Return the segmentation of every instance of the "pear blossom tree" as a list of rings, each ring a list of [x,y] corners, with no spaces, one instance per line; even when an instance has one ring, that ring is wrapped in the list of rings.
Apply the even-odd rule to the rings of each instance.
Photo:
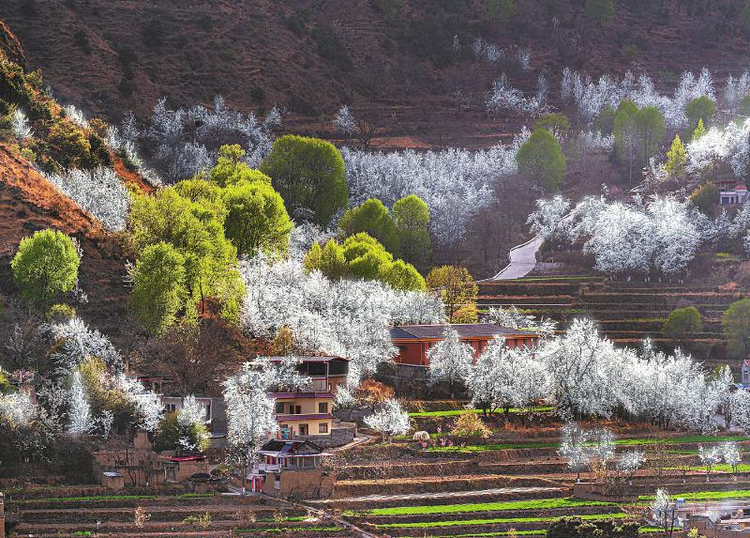
[[[91,414],[91,410],[85,388],[82,381],[80,370],[76,369],[73,373],[71,387],[69,391],[69,409],[68,413],[69,419],[68,432],[74,435],[86,434],[90,432],[93,426]]]
[[[514,305],[508,308],[498,307],[493,307],[489,309],[486,315],[486,321],[495,325],[508,328],[533,332],[537,334],[543,339],[554,337],[558,325],[552,320],[545,318],[537,320],[531,315],[523,314]]]
[[[33,130],[30,125],[27,116],[22,110],[17,108],[13,112],[10,117],[12,131],[16,138],[22,141],[30,139],[34,136]]]
[[[430,347],[427,353],[427,359],[429,363],[429,373],[433,382],[443,381],[448,383],[451,397],[453,400],[455,386],[467,379],[471,371],[474,357],[473,347],[461,341],[458,333],[455,329],[447,328],[441,341]]]
[[[671,537],[674,532],[675,527],[679,525],[679,521],[676,510],[676,502],[672,500],[666,490],[661,489],[657,489],[654,500],[651,502],[650,507],[653,519],[663,531]]]
[[[182,405],[177,414],[177,422],[182,432],[186,433],[179,440],[180,448],[189,451],[201,451],[208,446],[210,438],[207,428],[205,427],[206,417],[206,410],[205,406],[198,402],[194,395],[190,395],[182,399]]]
[[[227,439],[229,446],[229,462],[240,472],[243,494],[245,493],[247,477],[256,459],[257,452],[265,440],[278,429],[273,414],[275,401],[267,396],[268,374],[246,363],[238,374],[230,377],[223,383],[228,423]]]
[[[736,475],[738,467],[742,460],[740,450],[738,446],[735,442],[727,442],[720,445],[723,461],[732,468],[732,473]]]
[[[384,401],[381,408],[370,415],[365,417],[364,421],[367,426],[381,433],[383,442],[390,441],[393,436],[406,434],[410,430],[411,426],[408,413],[402,409],[398,401],[392,398]]]
[[[716,446],[708,448],[703,445],[699,445],[698,450],[698,455],[702,465],[706,466],[706,480],[708,483],[713,466],[721,462],[722,458],[722,449],[720,446]]]

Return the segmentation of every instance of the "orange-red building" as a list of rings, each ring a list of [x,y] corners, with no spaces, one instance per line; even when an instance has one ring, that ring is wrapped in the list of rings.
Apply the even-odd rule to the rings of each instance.
[[[396,363],[423,366],[428,366],[427,353],[431,347],[444,339],[446,329],[452,329],[458,332],[461,341],[473,346],[475,359],[495,337],[504,338],[507,346],[512,348],[536,345],[540,336],[531,332],[501,327],[491,324],[475,324],[415,325],[402,325],[391,328],[390,333],[392,342],[398,349],[398,354],[395,359]]]

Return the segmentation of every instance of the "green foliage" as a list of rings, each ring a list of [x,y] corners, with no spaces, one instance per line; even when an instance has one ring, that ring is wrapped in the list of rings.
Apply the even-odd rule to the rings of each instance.
[[[707,96],[701,96],[694,99],[687,105],[685,110],[688,121],[688,129],[690,134],[698,126],[698,122],[702,119],[704,123],[711,125],[715,117],[717,109],[716,102]]]
[[[667,160],[665,164],[665,170],[667,174],[673,177],[678,177],[684,174],[688,158],[687,151],[678,134],[677,134],[674,139],[670,149],[666,154]]]
[[[409,195],[395,202],[392,208],[393,219],[400,241],[400,253],[403,260],[422,270],[426,268],[430,258],[431,248],[431,239],[429,231],[430,211],[429,207],[422,199],[415,195]]]
[[[180,187],[170,187],[158,191],[155,196],[143,195],[134,196],[129,217],[129,225],[137,250],[142,251],[151,244],[168,243],[184,258],[185,284],[189,299],[204,306],[206,298],[211,297],[222,303],[223,315],[230,318],[234,315],[243,295],[243,287],[236,266],[237,260],[236,249],[224,235],[224,220],[225,210],[222,205],[201,199],[194,201],[179,194]]]
[[[16,391],[15,386],[9,381],[7,372],[6,372],[0,368],[0,394],[7,394]]]
[[[649,159],[655,154],[665,135],[665,124],[663,114],[655,107],[645,107],[640,109],[636,117],[636,124],[641,145],[641,154],[643,166],[648,165]]]
[[[488,0],[487,9],[488,19],[494,23],[508,23],[516,13],[516,6],[514,0]]]
[[[185,258],[170,244],[162,242],[145,247],[142,251],[132,274],[134,285],[131,301],[131,307],[135,316],[139,319],[147,329],[156,334],[160,334],[175,322],[177,313],[184,304],[188,293],[185,284]]]
[[[530,137],[519,149],[516,155],[516,160],[518,164],[519,172],[538,181],[549,191],[558,191],[567,170],[567,165],[560,143],[548,130],[541,128],[536,128]]]
[[[629,60],[633,60],[637,58],[641,53],[641,49],[636,44],[630,43],[632,44],[627,44],[622,47],[622,51],[624,56]]]
[[[713,207],[719,200],[719,188],[712,182],[707,182],[697,187],[690,196],[690,200],[693,205],[705,214],[710,214]]]
[[[403,8],[406,0],[370,0],[371,5],[376,9],[382,13],[387,20],[394,21],[397,19],[400,12]]]
[[[585,13],[588,18],[597,24],[607,26],[611,25],[614,20],[616,7],[615,0],[585,0]]]
[[[226,188],[224,194],[224,202],[228,212],[224,225],[226,236],[232,241],[240,255],[252,256],[259,250],[269,253],[282,253],[287,251],[292,224],[281,197],[268,183],[254,183],[243,180]]]
[[[643,167],[647,165],[650,159],[656,152],[665,134],[664,117],[656,107],[647,107],[640,109],[631,101],[622,101],[619,106],[615,115],[613,132],[615,139],[615,150],[618,158],[628,163],[632,181],[633,166],[639,159]]]
[[[728,349],[732,356],[739,358],[745,358],[750,356],[750,299],[746,298],[735,302],[725,311],[722,317],[722,326],[728,345]]]
[[[76,317],[76,309],[68,304],[60,303],[52,305],[46,313],[45,316],[48,322],[53,323],[62,323]]]
[[[271,177],[273,186],[281,195],[287,205],[295,216],[306,218],[321,226],[327,226],[337,211],[345,207],[348,201],[348,189],[346,184],[344,160],[338,150],[330,143],[322,140],[292,135],[285,135],[274,142],[273,149],[261,164],[261,171]]]
[[[563,137],[567,135],[571,127],[568,117],[560,113],[547,113],[537,118],[534,124],[534,129],[545,129],[552,133],[556,133]]]
[[[400,250],[400,242],[396,227],[388,210],[380,200],[371,198],[358,207],[347,210],[339,221],[339,226],[345,237],[351,236],[364,231],[370,236],[376,239],[392,254],[398,255]]]
[[[540,511],[561,508],[574,508],[608,506],[617,506],[615,502],[578,500],[567,498],[550,498],[548,499],[537,499],[513,501],[438,505],[406,506],[379,508],[372,509],[367,511],[367,515],[387,516],[424,515],[459,513],[532,510]]]
[[[210,172],[209,179],[220,187],[225,187],[240,182],[272,184],[269,177],[258,170],[251,169],[243,159],[246,153],[239,145],[225,145],[220,148],[217,163]]]
[[[476,307],[478,288],[471,275],[465,267],[444,265],[431,270],[426,279],[427,288],[440,295],[447,309],[448,320],[452,322],[458,318],[463,317],[467,309],[476,313]]]
[[[48,229],[35,232],[33,236],[22,239],[16,254],[11,262],[14,278],[24,298],[30,301],[38,303],[45,303],[54,298],[57,294],[71,291],[76,285],[80,260],[76,248],[71,239],[60,231]]]
[[[702,319],[699,311],[694,306],[682,308],[677,308],[670,313],[663,327],[663,332],[666,337],[673,340],[681,342],[689,338],[693,333],[700,332],[702,325]]]
[[[178,412],[168,412],[162,417],[159,423],[154,440],[154,447],[157,452],[168,450],[178,450],[181,446],[180,439],[186,439],[192,446],[198,446],[200,451],[206,451],[210,442],[210,438],[206,435],[206,426],[202,424],[181,425],[178,420]]]
[[[318,54],[323,58],[327,60],[342,71],[349,71],[352,67],[352,61],[346,48],[339,38],[331,25],[323,22],[317,22],[312,32],[312,37],[317,47]]]
[[[600,113],[595,122],[595,127],[604,135],[609,136],[613,134],[615,126],[615,118],[617,111],[611,106],[606,106]]]
[[[347,238],[341,246],[332,238],[322,249],[316,241],[307,254],[303,263],[308,271],[319,270],[328,278],[334,280],[347,277],[369,280],[378,280],[388,284],[395,289],[416,291],[425,289],[425,283],[423,278],[413,266],[400,260],[394,260],[392,255],[380,243],[365,232],[361,232]]]
[[[10,61],[0,50],[0,100],[17,105],[27,113],[31,121],[42,120],[51,120],[53,115],[52,100],[40,93],[41,87],[41,76],[38,72],[32,73],[27,73],[17,64]]]
[[[705,135],[706,132],[703,119],[699,119],[698,123],[695,129],[692,134],[692,140],[696,140],[700,138]]]

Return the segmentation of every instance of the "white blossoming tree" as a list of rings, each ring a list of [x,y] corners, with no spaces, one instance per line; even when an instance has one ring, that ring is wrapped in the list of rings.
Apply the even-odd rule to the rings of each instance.
[[[69,419],[68,430],[70,434],[77,435],[86,434],[90,432],[93,426],[91,414],[91,410],[85,388],[82,381],[81,371],[77,369],[73,372],[71,386],[69,391],[68,406],[69,409],[68,414]]]
[[[390,441],[393,436],[406,434],[410,430],[411,426],[408,413],[402,409],[398,401],[394,399],[389,399],[384,401],[381,408],[372,414],[364,418],[364,421],[367,426],[382,434],[383,442]]]
[[[465,381],[471,372],[474,356],[473,347],[461,341],[458,333],[455,329],[447,328],[441,341],[431,346],[427,354],[427,359],[429,363],[429,373],[433,382],[446,382],[449,387],[451,400],[454,398],[454,390],[456,385]]]

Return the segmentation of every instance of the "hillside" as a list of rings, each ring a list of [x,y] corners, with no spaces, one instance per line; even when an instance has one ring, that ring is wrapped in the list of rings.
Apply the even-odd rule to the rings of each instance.
[[[736,0],[709,2],[620,2],[611,27],[600,26],[586,18],[582,0],[516,2],[518,11],[506,23],[489,21],[487,1],[432,0],[308,0],[277,2],[253,0],[240,3],[223,0],[193,3],[158,0],[148,3],[93,0],[16,0],[6,3],[0,15],[24,44],[30,67],[42,69],[61,102],[75,102],[87,112],[118,122],[124,110],[133,109],[142,119],[161,95],[177,106],[209,103],[215,94],[223,94],[230,105],[264,110],[277,103],[287,109],[286,129],[330,136],[330,116],[343,104],[350,104],[382,124],[380,147],[418,147],[443,145],[488,146],[517,130],[524,119],[504,116],[495,121],[484,114],[483,98],[500,72],[507,72],[513,85],[533,93],[538,73],[545,69],[555,89],[564,66],[594,74],[648,71],[660,87],[672,90],[681,71],[711,67],[719,84],[729,73],[739,74],[750,62],[750,53],[744,44],[747,34],[738,15],[743,3]],[[472,55],[471,44],[478,35],[499,47],[530,49],[532,73],[523,73],[499,62],[489,67]],[[452,48],[456,35],[461,49]]]

